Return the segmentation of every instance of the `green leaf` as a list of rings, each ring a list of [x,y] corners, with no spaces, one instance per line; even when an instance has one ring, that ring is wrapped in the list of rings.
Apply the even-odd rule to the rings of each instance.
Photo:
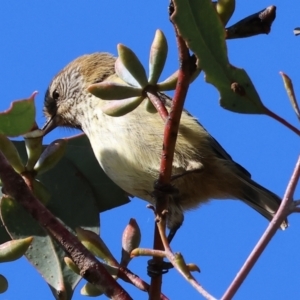
[[[6,201],[1,200],[1,217],[10,234],[13,239],[18,239],[33,236],[34,238],[31,246],[25,255],[35,268],[37,268],[49,285],[54,295],[58,297],[57,295],[63,293],[64,295],[63,299],[71,299],[74,290],[81,277],[77,275],[66,266],[63,261],[65,253],[40,225],[19,205],[14,200]],[[59,191],[53,187],[52,192],[52,198],[48,205],[48,207],[54,215],[60,219],[66,226],[74,231],[77,226],[81,226],[99,232],[99,219],[97,210],[93,202],[92,191],[78,178],[74,183],[74,187],[70,188],[65,188],[65,191]],[[63,175],[56,177],[57,183],[62,179]],[[64,164],[60,167],[69,167]]]
[[[22,100],[17,101],[13,101],[9,109],[1,113],[0,114],[0,133],[9,136],[18,136],[23,134],[29,131],[33,126],[35,122],[35,111],[34,98],[37,93],[35,91],[30,98]]]
[[[178,70],[175,72],[165,80],[161,82],[160,81],[157,85],[159,91],[166,91],[175,90],[176,88],[177,83],[178,79]]]
[[[0,245],[0,262],[2,263],[4,262],[8,262],[16,260],[22,257],[25,253],[32,242],[33,238],[31,237],[27,237],[27,238],[8,241]]]
[[[118,44],[118,51],[119,57],[116,61],[115,67],[117,75],[126,82],[130,84],[133,81],[128,77],[128,72],[130,73],[133,78],[137,81],[139,85],[143,88],[148,85],[148,82],[145,69],[133,51],[127,47],[121,44]]]
[[[206,77],[206,81],[212,84],[219,90],[220,96],[220,103],[222,107],[235,112],[253,114],[263,114],[265,110],[260,98],[247,73],[243,70],[230,65],[227,56],[227,51],[225,41],[225,33],[224,28],[210,0],[204,0],[200,1],[192,0],[174,0],[175,7],[175,11],[171,18],[176,25],[180,34],[185,40],[189,48],[194,52],[198,59],[199,68],[204,70]]]
[[[225,26],[231,17],[235,9],[235,0],[218,0],[216,3],[216,9],[221,20]]]
[[[25,169],[18,152],[15,146],[11,140],[9,138],[2,134],[0,134],[0,149],[8,161],[12,166],[15,170],[16,172],[20,173],[24,171]]]
[[[97,97],[102,99],[105,100],[121,100],[127,98],[139,96],[143,95],[142,94],[142,89],[140,88],[133,87],[128,85],[124,85],[113,82],[104,81],[104,82],[93,84],[92,85],[88,87],[88,91]]]
[[[40,181],[35,179],[32,183],[33,189],[33,194],[42,202],[46,207],[49,202],[51,198],[51,196],[48,190]]]
[[[150,50],[149,67],[149,84],[153,85],[157,83],[162,72],[166,61],[168,50],[168,46],[167,41],[162,31],[161,30],[157,30]]]
[[[139,97],[135,97],[122,100],[111,101],[107,104],[103,106],[101,108],[104,113],[110,116],[117,117],[123,116],[132,111],[140,105],[144,98],[143,96]]]
[[[25,142],[28,160],[27,158],[26,169],[27,170],[32,170],[34,166],[38,160],[42,152],[43,148],[42,142],[44,134],[43,130],[38,129],[25,133],[23,136]]]
[[[54,167],[57,163],[63,156],[65,152],[67,144],[67,141],[64,139],[60,139],[53,141],[51,144],[46,147],[39,158],[34,167],[34,170],[39,174],[43,173],[48,170]]]
[[[157,110],[150,100],[147,98],[145,99],[144,100],[144,106],[147,112],[152,113],[157,113]]]

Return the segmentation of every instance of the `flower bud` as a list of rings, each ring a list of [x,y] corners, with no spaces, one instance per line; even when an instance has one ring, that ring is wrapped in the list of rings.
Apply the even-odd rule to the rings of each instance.
[[[51,196],[49,192],[45,186],[39,181],[36,179],[32,181],[33,187],[33,192],[34,194],[40,201],[42,203],[45,205],[47,205],[51,198]]]
[[[27,164],[26,165],[26,169],[31,171],[39,158],[42,152],[43,147],[42,143],[43,137],[43,131],[39,129],[35,129],[37,130],[31,131],[23,135],[25,142],[26,150],[28,158]]]
[[[77,237],[86,248],[94,255],[100,258],[109,265],[114,266],[118,266],[118,263],[102,239],[95,233],[91,231],[80,228],[76,228]]]
[[[82,288],[80,292],[82,296],[83,295],[85,296],[96,297],[101,295],[105,292],[103,290],[102,292],[99,288],[92,284],[88,282],[82,287]]]
[[[80,270],[77,266],[73,261],[72,259],[68,257],[64,257],[64,261],[69,268],[75,273],[81,276],[80,271]]]
[[[33,239],[33,237],[26,237],[28,238],[13,240],[9,241],[0,245],[0,263],[3,262],[7,262],[16,260],[23,256],[27,250],[31,243]]]
[[[135,248],[140,247],[139,246],[141,239],[141,234],[140,229],[135,219],[131,218],[123,233],[122,240],[122,250],[121,265],[123,266],[127,266],[131,259],[131,253]]]
[[[8,139],[5,135],[1,134],[0,135],[0,149],[1,151],[5,156],[8,161],[12,166],[15,170],[16,172],[20,173],[24,171],[25,169],[18,152],[16,148],[10,139]]]

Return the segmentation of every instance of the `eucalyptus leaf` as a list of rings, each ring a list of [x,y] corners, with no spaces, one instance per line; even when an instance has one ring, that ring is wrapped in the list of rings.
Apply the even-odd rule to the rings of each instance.
[[[227,50],[225,42],[225,33],[223,25],[210,0],[195,1],[193,0],[174,0],[175,11],[171,18],[176,25],[180,35],[184,38],[188,46],[195,54],[198,59],[198,68],[202,68],[205,73],[206,81],[212,84],[219,90],[220,96],[220,103],[222,107],[235,112],[253,114],[261,114],[265,113],[265,109],[255,88],[246,72],[242,69],[236,68],[230,65],[227,55]]]
[[[25,169],[24,165],[16,148],[12,141],[6,136],[2,134],[0,134],[0,150],[4,155],[16,172],[20,173],[24,171]]]
[[[157,83],[162,72],[165,64],[168,52],[168,46],[167,41],[162,31],[161,30],[157,30],[150,50],[149,67],[149,84],[153,85]]]
[[[105,81],[104,82],[93,84],[89,86],[88,91],[97,97],[102,99],[105,100],[119,100],[123,99],[142,95],[142,89],[140,88],[134,87],[127,85],[123,85],[118,83]]]
[[[32,235],[34,239],[31,246],[25,254],[27,258],[32,264],[38,270],[49,285],[56,299],[60,299],[58,297],[59,293],[64,299],[68,300],[72,298],[73,291],[80,279],[80,277],[68,269],[67,271],[63,264],[62,266],[60,257],[63,255],[62,250],[55,245],[55,243],[45,230],[15,201],[5,198],[3,198],[1,202],[1,216],[12,238],[15,239],[24,238]]]
[[[9,136],[18,136],[29,131],[33,126],[35,122],[35,110],[34,99],[36,92],[31,95],[31,97],[23,100],[13,101],[8,110],[0,113],[0,133]]]
[[[132,111],[140,105],[144,98],[143,96],[139,96],[141,97],[136,97],[120,100],[111,101],[105,105],[101,108],[104,113],[110,116],[117,117],[123,116]]]
[[[118,44],[118,54],[119,56],[116,62],[116,72],[120,78],[124,80],[126,82],[127,75],[127,71],[131,74],[134,79],[138,82],[139,86],[143,88],[148,85],[148,82],[145,69],[133,51],[124,45],[120,44]],[[126,75],[125,79],[124,75]]]

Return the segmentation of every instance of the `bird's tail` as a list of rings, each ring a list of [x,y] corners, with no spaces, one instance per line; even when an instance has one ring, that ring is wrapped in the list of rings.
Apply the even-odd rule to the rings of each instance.
[[[263,187],[254,181],[250,178],[244,176],[239,178],[243,184],[241,199],[250,206],[262,215],[269,220],[271,220],[277,211],[281,203],[281,199],[277,195]],[[286,218],[281,225],[281,229],[285,230],[288,226],[288,222]]]

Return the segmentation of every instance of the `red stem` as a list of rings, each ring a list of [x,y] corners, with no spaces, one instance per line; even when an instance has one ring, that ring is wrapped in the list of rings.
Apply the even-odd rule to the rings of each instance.
[[[163,146],[158,184],[160,186],[167,186],[170,182],[172,171],[172,166],[175,148],[180,121],[180,119],[188,89],[191,75],[190,56],[188,49],[183,39],[178,34],[176,30],[177,41],[179,53],[180,66],[175,94],[173,99],[171,108],[165,124]],[[157,299],[161,292],[162,276],[158,276],[151,279],[150,292],[150,299]],[[157,199],[156,208],[156,213],[162,220],[162,212],[168,208],[168,196],[166,195]],[[154,249],[160,250],[164,250],[164,249],[158,229],[156,225],[154,240]],[[153,257],[153,258],[157,264],[162,264],[162,258],[157,257]]]
[[[147,95],[147,96],[154,106],[162,118],[164,122],[165,121],[166,121],[168,116],[168,112],[165,106],[160,99],[160,98],[157,93],[157,91],[153,89],[153,91],[151,86],[148,86],[146,91]]]

